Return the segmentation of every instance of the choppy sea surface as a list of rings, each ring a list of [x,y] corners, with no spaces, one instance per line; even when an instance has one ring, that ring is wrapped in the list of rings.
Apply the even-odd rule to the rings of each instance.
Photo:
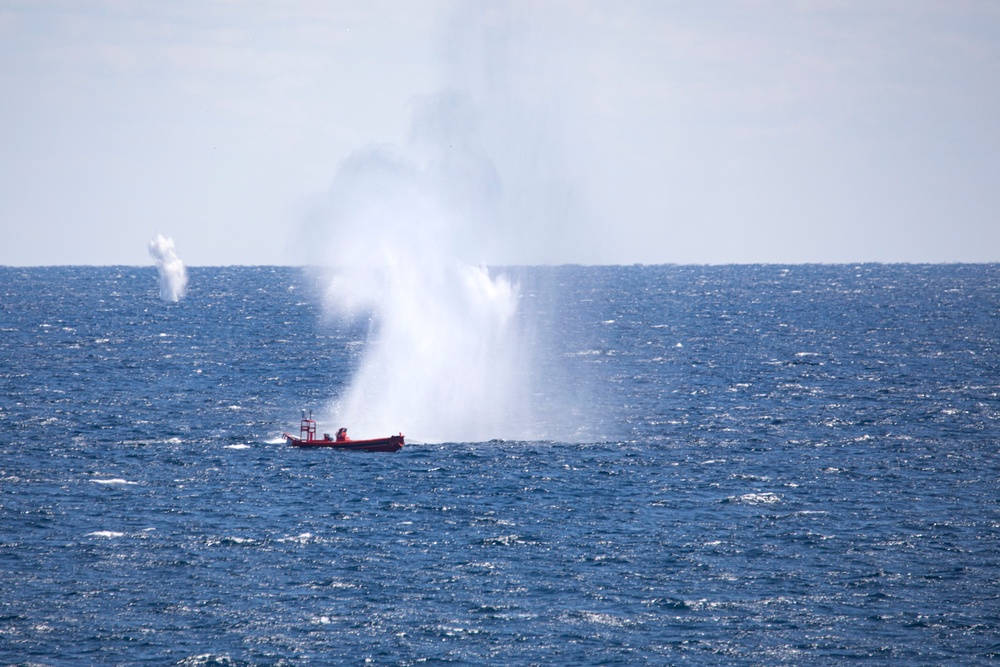
[[[323,318],[315,289],[298,268],[193,268],[188,296],[178,304],[162,303],[153,268],[0,268],[0,664],[302,665],[344,664],[783,665],[974,665],[1000,662],[1000,265],[845,265],[704,267],[567,267],[517,270],[524,316],[536,320],[561,383],[578,382],[593,403],[592,442],[410,443],[395,455],[290,449],[278,436],[297,427],[299,408],[320,405],[343,389],[365,348],[365,329]]]

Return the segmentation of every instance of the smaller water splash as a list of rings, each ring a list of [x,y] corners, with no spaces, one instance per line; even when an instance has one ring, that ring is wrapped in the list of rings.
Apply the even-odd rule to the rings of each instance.
[[[187,273],[183,263],[176,253],[173,239],[158,234],[149,244],[149,253],[155,259],[159,275],[160,297],[164,302],[177,302],[185,296],[188,280]]]

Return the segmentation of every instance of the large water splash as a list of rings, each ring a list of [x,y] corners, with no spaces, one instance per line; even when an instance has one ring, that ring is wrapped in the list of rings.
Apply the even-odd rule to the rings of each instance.
[[[385,434],[401,430],[423,441],[479,441],[494,438],[526,437],[525,413],[518,411],[524,369],[519,351],[516,320],[516,287],[503,277],[492,278],[485,269],[445,259],[446,264],[430,271],[406,258],[380,274],[378,304],[374,309],[374,331],[363,359],[345,394],[332,405],[338,424],[351,426],[353,431],[363,435]],[[343,280],[337,280],[328,292],[332,304],[358,296]]]
[[[342,165],[334,181],[326,210],[310,225],[309,244],[326,250],[325,256],[312,259],[335,269],[325,286],[328,311],[338,316],[370,317],[370,334],[351,382],[324,415],[362,438],[403,431],[414,439],[428,441],[481,441],[487,439],[593,439],[597,432],[581,423],[596,418],[586,377],[567,365],[565,355],[538,323],[559,306],[551,284],[543,295],[528,273],[522,284],[534,307],[529,314],[512,274],[483,267],[570,261],[586,226],[587,214],[577,203],[573,178],[553,128],[560,127],[558,109],[539,109],[539,102],[559,97],[559,72],[537,72],[540,60],[521,55],[536,17],[529,4],[462,3],[445,37],[445,70],[455,89],[413,100],[410,139],[403,147],[377,146],[357,152]]]
[[[478,441],[486,439],[540,437],[534,432],[527,399],[530,376],[518,310],[518,286],[505,275],[491,272],[475,260],[483,255],[475,242],[488,243],[487,223],[501,184],[492,164],[475,140],[475,115],[469,101],[461,95],[446,93],[417,101],[411,141],[404,149],[377,147],[354,154],[340,169],[331,190],[330,204],[315,232],[324,238],[333,272],[327,276],[325,306],[338,317],[371,317],[371,334],[362,361],[344,394],[330,405],[330,419],[362,437],[401,431],[422,441]]]
[[[149,253],[156,262],[159,275],[160,297],[163,301],[176,302],[185,295],[188,281],[187,273],[183,263],[176,253],[173,240],[158,234],[149,244]]]

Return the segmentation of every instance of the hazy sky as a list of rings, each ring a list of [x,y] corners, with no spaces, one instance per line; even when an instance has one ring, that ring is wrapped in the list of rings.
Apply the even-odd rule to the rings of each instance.
[[[460,100],[461,115],[439,117],[445,143],[457,117],[474,144],[477,168],[487,164],[497,183],[490,233],[462,235],[463,250],[477,261],[512,263],[942,262],[1000,260],[1000,2],[918,0],[513,2],[140,1],[6,0],[0,4],[0,264],[151,264],[146,245],[159,233],[174,239],[178,255],[189,265],[302,263],[308,255],[308,222],[325,205],[345,161],[372,146],[411,152],[427,96]]]

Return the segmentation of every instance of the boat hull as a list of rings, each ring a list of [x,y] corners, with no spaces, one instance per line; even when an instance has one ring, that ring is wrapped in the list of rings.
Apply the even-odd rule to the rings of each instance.
[[[397,435],[383,438],[364,440],[349,440],[343,441],[320,439],[305,439],[284,433],[284,437],[290,445],[302,448],[311,448],[318,447],[349,451],[388,452],[396,452],[404,446],[404,435]]]

